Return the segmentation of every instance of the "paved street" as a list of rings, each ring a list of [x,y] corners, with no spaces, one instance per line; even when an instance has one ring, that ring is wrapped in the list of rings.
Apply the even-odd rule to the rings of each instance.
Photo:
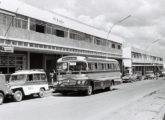
[[[113,115],[122,108],[127,109],[123,107],[126,106],[134,102],[155,91],[165,88],[165,79],[163,78],[162,78],[158,80],[148,80],[140,81],[132,83],[127,83],[113,87],[113,91],[106,92],[102,92],[98,91],[94,95],[88,96],[80,96],[76,95],[62,96],[63,95],[56,93],[52,95],[54,96],[50,96],[43,98],[30,98],[25,100],[21,102],[14,102],[10,101],[0,106],[0,118],[3,118],[3,120],[16,120],[71,120],[100,120],[105,119],[103,120],[109,119],[114,117]],[[143,106],[138,106],[141,107]]]

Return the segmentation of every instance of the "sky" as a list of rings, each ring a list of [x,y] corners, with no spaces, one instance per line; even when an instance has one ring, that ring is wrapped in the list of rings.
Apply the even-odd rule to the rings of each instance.
[[[144,50],[149,51],[159,56],[161,56],[165,58],[165,22],[165,9],[164,11],[165,1],[163,0],[38,0],[20,0],[25,2],[34,6],[51,10],[55,12],[75,19],[96,27],[102,30],[104,30],[108,31],[111,29],[111,32],[109,36],[110,38],[111,34],[118,36],[122,38],[131,45]],[[120,23],[117,22],[130,15],[132,16]],[[112,29],[111,28],[113,24],[116,24]]]

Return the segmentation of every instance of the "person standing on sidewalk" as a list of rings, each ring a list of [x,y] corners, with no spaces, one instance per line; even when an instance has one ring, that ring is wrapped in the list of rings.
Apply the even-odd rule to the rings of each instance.
[[[156,79],[157,81],[159,77],[159,73],[157,71],[155,74]]]

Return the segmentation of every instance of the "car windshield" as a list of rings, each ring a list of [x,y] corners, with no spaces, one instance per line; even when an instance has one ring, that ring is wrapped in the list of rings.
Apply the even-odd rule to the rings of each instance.
[[[22,74],[18,75],[11,75],[10,80],[11,81],[17,81],[26,80],[26,75],[25,74]]]
[[[125,76],[130,76],[131,74],[130,73],[126,73]]]

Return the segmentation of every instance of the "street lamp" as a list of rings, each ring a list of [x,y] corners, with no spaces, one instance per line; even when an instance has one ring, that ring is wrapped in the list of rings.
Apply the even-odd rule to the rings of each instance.
[[[131,15],[129,15],[124,18],[118,21],[111,26],[108,32],[107,37],[107,41],[109,36],[110,35],[112,30],[117,24],[121,23],[127,19],[131,17]],[[108,57],[108,53],[106,57],[107,59]],[[122,65],[123,67],[123,63],[121,63]],[[122,68],[122,72],[123,74],[123,70]]]
[[[128,16],[118,21],[111,26],[108,32],[107,37],[107,41],[108,39],[108,38],[113,28],[118,24],[124,21],[130,17],[132,16],[130,15],[128,15]]]
[[[157,39],[153,41],[152,40],[151,44],[149,44],[146,50],[147,51],[149,52],[149,49],[151,46],[161,40],[159,39]]]
[[[157,40],[152,41],[150,45],[149,44],[146,50],[146,52],[150,53],[149,54],[149,56],[151,56],[151,52],[149,50],[150,47],[154,44],[158,42],[159,42],[160,39],[155,39]],[[158,64],[155,64],[156,66],[156,69],[160,70],[158,69],[160,69],[157,65]],[[154,66],[154,60],[151,59],[153,66]],[[155,70],[154,69],[154,71],[155,71]]]
[[[118,24],[124,21],[130,17],[132,16],[130,15],[129,15],[124,18],[118,21],[111,26],[108,32],[107,37],[107,41],[108,39],[108,38],[113,28]],[[107,59],[108,54],[106,57]]]

